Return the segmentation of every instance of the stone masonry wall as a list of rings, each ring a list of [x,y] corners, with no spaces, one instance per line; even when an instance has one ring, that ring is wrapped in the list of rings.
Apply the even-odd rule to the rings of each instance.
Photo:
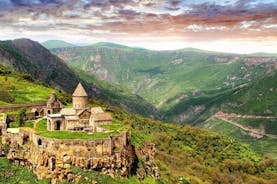
[[[61,140],[42,137],[32,132],[22,129],[19,133],[15,134],[3,132],[2,139],[2,144],[9,144],[9,152],[8,150],[7,158],[17,164],[25,165],[31,168],[37,175],[39,179],[44,178],[54,178],[71,180],[73,176],[71,172],[71,166],[77,166],[84,169],[100,171],[102,173],[111,175],[112,177],[116,176],[125,177],[129,175],[134,161],[134,153],[130,141],[130,132],[124,132],[118,136],[114,136],[104,139],[99,139],[85,140],[81,139],[77,140]]]
[[[46,102],[39,102],[35,103],[23,104],[18,104],[4,105],[0,106],[0,113],[2,113],[14,111],[24,108],[27,109],[37,108],[41,108],[46,107]]]

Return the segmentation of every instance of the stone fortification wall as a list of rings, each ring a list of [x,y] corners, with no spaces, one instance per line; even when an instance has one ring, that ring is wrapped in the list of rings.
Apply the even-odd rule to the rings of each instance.
[[[41,108],[46,107],[46,102],[37,102],[37,103],[21,104],[17,104],[5,105],[1,105],[0,108],[0,113],[10,112],[12,111],[16,111],[23,108],[28,109],[37,108]]]
[[[8,116],[7,114],[6,123],[13,122],[17,121],[18,115],[19,114],[9,114]],[[35,120],[37,117],[36,118],[35,113],[31,112],[30,113],[26,113],[26,116],[24,117],[24,121],[33,120]]]
[[[130,141],[130,132],[123,132],[117,136],[110,136],[109,138],[101,139],[73,139],[75,140],[65,139],[61,140],[57,139],[46,138],[24,129],[20,129],[19,133],[12,134],[14,133],[3,132],[2,139],[3,144],[9,145],[9,150],[7,156],[7,158],[17,164],[25,165],[31,168],[37,174],[38,178],[55,178],[71,180],[72,179],[71,166],[77,166],[84,169],[100,171],[101,173],[108,174],[112,176],[118,176],[125,177],[129,175],[134,161],[134,153]]]
[[[3,130],[2,141],[3,144],[10,144],[17,143],[20,147],[29,142],[31,142],[35,146],[40,149],[44,149],[47,151],[65,153],[68,155],[80,157],[99,156],[112,155],[115,151],[115,150],[119,151],[123,149],[127,145],[131,135],[127,132],[123,132],[119,135],[115,136],[110,136],[109,138],[95,139],[55,139],[43,137],[31,131],[26,130],[22,127],[18,133],[10,133]]]

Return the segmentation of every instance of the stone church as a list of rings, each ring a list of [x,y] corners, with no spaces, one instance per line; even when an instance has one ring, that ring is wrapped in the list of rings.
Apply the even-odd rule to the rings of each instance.
[[[53,105],[56,102],[57,107],[62,107],[58,105],[57,99],[53,97],[51,107],[51,113],[48,113],[47,118],[47,126],[48,130],[53,131],[63,130],[80,131],[98,132],[102,132],[105,130],[100,125],[112,124],[112,118],[110,114],[103,111],[101,107],[88,108],[88,97],[86,92],[84,88],[80,82],[72,95],[73,107],[67,108],[55,109]],[[51,98],[50,96],[49,102]]]

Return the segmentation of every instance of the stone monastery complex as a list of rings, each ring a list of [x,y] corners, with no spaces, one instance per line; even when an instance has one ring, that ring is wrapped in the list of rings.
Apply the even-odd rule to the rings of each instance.
[[[53,93],[47,103],[47,107],[49,112],[54,112],[47,115],[47,128],[52,131],[59,130],[63,130],[82,131],[82,130],[90,132],[101,132],[105,131],[101,127],[101,125],[112,124],[112,118],[110,114],[103,111],[101,107],[94,107],[90,109],[87,106],[87,101],[88,99],[87,94],[83,87],[80,82],[77,87],[72,96],[73,107],[69,108],[62,108],[61,103]]]
[[[126,177],[130,174],[135,158],[134,150],[131,144],[131,135],[130,131],[121,131],[111,134],[100,126],[112,124],[112,117],[110,113],[105,113],[101,107],[88,108],[88,100],[87,93],[80,82],[72,95],[73,107],[69,108],[63,108],[61,103],[53,92],[45,105],[38,104],[37,106],[30,107],[33,119],[44,117],[44,122],[47,126],[46,130],[38,131],[34,122],[34,128],[25,127],[15,128],[10,128],[7,119],[7,115],[0,113],[0,136],[1,140],[0,149],[0,156],[5,156],[12,162],[16,164],[26,166],[32,170],[36,174],[39,179],[46,178],[53,180],[63,181],[64,180],[73,181],[76,176],[71,171],[71,166],[76,166],[88,170],[94,170],[112,176]],[[44,136],[45,131],[47,133],[61,133],[68,132],[72,134],[81,133],[91,137],[94,134],[103,134],[108,136],[104,136],[80,139],[76,139],[68,138],[60,139]]]

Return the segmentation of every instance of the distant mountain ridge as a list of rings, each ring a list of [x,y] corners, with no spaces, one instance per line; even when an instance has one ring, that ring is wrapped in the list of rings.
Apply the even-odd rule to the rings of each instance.
[[[264,76],[268,71],[273,70],[277,62],[277,57],[232,54],[207,51],[191,48],[172,51],[155,51],[144,49],[139,49],[115,44],[105,43],[101,43],[83,47],[61,48],[51,50],[51,52],[63,59],[70,66],[94,75],[99,79],[118,84],[141,96],[158,108],[164,116],[165,120],[183,123],[192,122],[202,117],[208,110],[209,114],[215,112],[210,110],[214,105],[218,108],[223,101],[225,95],[229,95],[238,86],[252,82]],[[222,100],[214,100],[218,98]]]
[[[59,48],[70,47],[74,47],[78,46],[71,43],[66,42],[61,40],[47,40],[49,41],[42,42],[41,45],[43,45],[45,48],[50,49]]]

